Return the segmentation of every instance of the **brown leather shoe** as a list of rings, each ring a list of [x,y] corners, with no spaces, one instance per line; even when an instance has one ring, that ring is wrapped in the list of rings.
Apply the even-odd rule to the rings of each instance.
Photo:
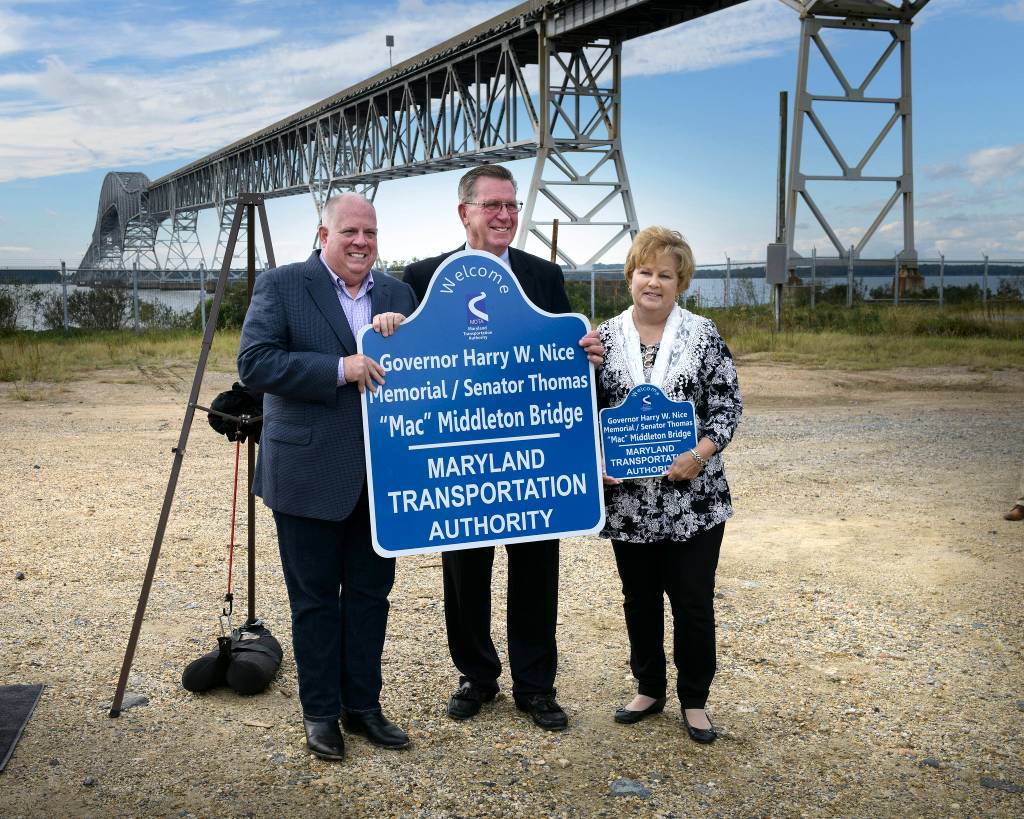
[[[1024,505],[1016,504],[1003,516],[1005,520],[1017,522],[1024,520]]]

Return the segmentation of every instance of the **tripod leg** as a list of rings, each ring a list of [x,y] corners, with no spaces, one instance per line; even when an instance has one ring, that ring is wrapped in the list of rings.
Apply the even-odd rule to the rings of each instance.
[[[256,623],[256,564],[255,527],[255,497],[252,493],[252,485],[255,463],[255,443],[251,435],[247,441],[247,457],[248,479],[247,506],[248,519],[247,532],[248,562],[248,623]]]
[[[248,559],[248,623],[255,623],[257,619],[256,611],[255,520],[255,498],[252,492],[252,484],[255,466],[255,443],[250,435],[248,440],[247,457],[248,483],[248,525],[247,529]],[[250,302],[255,279],[255,250],[254,209],[258,208],[259,218],[268,264],[272,267],[277,266],[270,236],[265,205],[261,197],[247,207],[249,256],[247,307]]]
[[[172,450],[175,454],[149,560],[119,678],[109,713],[110,718],[120,716],[122,703],[142,624],[177,483],[214,334],[224,293],[241,221],[242,209],[236,208],[213,303],[205,329],[201,350],[177,446]]]

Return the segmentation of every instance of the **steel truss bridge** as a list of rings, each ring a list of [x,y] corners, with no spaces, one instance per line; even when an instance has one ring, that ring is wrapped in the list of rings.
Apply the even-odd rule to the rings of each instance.
[[[621,43],[740,4],[740,0],[529,0],[435,47],[156,180],[139,173],[111,172],[103,182],[92,241],[78,268],[81,283],[124,278],[133,267],[142,281],[172,284],[195,280],[195,271],[206,265],[197,230],[199,210],[216,208],[220,230],[210,268],[221,267],[227,236],[240,195],[253,192],[269,198],[308,193],[319,213],[329,195],[353,189],[372,199],[382,182],[478,165],[535,157],[518,239],[521,248],[530,234],[551,248],[554,219],[559,223],[558,257],[567,271],[587,271],[639,229],[621,141]],[[896,202],[901,200],[905,243],[899,259],[914,265],[910,58],[910,20],[929,0],[782,0],[802,17],[784,237],[792,259],[798,199],[804,201],[841,255],[856,258]],[[883,183],[895,190],[860,242],[846,248],[808,190],[808,181],[867,181]],[[842,155],[813,108],[816,101],[883,104],[894,112],[865,156],[852,163]],[[824,28],[887,33],[892,40],[862,84],[851,85],[820,35]],[[817,130],[837,162],[837,174],[812,176],[800,171],[805,121]],[[863,168],[897,123],[902,130],[902,173],[889,176],[867,176]],[[808,65],[812,47],[822,54],[843,92],[824,97],[807,91]],[[873,97],[867,87],[893,53],[899,55],[901,84],[898,97]],[[600,236],[600,249],[585,256],[573,254],[572,235]]]

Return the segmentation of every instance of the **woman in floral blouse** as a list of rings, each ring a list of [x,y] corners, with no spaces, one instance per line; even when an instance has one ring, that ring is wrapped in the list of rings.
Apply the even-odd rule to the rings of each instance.
[[[726,520],[733,514],[721,453],[732,437],[743,410],[733,359],[712,321],[677,307],[676,301],[689,285],[695,268],[691,249],[678,232],[652,226],[639,233],[629,252],[624,273],[634,305],[597,328],[605,348],[605,363],[597,378],[600,406],[619,406],[633,386],[643,383],[657,385],[670,399],[694,402],[699,439],[694,449],[676,457],[663,477],[620,481],[605,477],[607,514],[603,535],[611,538],[623,588],[625,619],[631,647],[630,666],[638,682],[638,693],[630,703],[615,712],[615,721],[629,724],[662,711],[666,702],[667,680],[664,646],[664,595],[668,596],[673,612],[673,646],[677,677],[677,691],[689,736],[698,742],[711,743],[717,736],[704,708],[716,667],[715,628],[713,603],[715,575]]]

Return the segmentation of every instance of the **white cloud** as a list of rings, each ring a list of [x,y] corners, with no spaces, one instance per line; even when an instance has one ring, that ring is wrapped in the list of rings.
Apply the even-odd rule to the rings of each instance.
[[[26,45],[25,31],[29,24],[26,19],[0,7],[0,55],[13,53],[23,50]]]
[[[252,47],[277,37],[279,32],[274,29],[261,27],[247,29],[200,22],[185,22],[172,26],[166,31],[139,30],[134,27],[128,28],[126,32],[133,38],[138,37],[147,42],[144,56],[152,58],[176,58]]]
[[[929,177],[937,179],[962,177],[966,174],[963,166],[957,163],[949,162],[923,166],[923,170]]]
[[[751,0],[708,16],[628,42],[624,46],[623,72],[627,75],[640,75],[700,71],[779,55],[794,48],[799,31],[799,16],[776,0]]]
[[[956,213],[915,220],[915,236],[919,255],[923,258],[930,258],[942,253],[964,259],[980,259],[984,253],[994,254],[1005,259],[1024,259],[1024,232],[1018,228],[1024,221],[1024,212],[1019,211],[1013,212],[976,212],[968,215]]]
[[[365,18],[361,30],[296,48],[294,42],[270,44],[276,32],[270,27],[233,29],[217,23],[181,22],[140,25],[120,22],[110,24],[112,36],[98,36],[96,23],[77,29],[73,19],[37,31],[43,47],[55,49],[39,60],[39,70],[0,75],[0,88],[10,92],[0,106],[6,122],[0,136],[0,182],[99,168],[127,168],[163,160],[191,160],[243,137],[387,68],[384,34],[394,34],[399,50],[395,60],[405,59],[508,8],[503,1],[473,5],[471,18],[461,3],[424,4],[421,0],[401,0],[397,9]],[[775,0],[753,0],[740,6],[628,44],[633,73],[698,70],[768,56],[793,43],[798,17]],[[242,53],[205,59],[194,65],[116,65],[95,62],[123,51],[125,42],[149,42],[147,50],[153,57],[193,57],[215,49],[243,49]]]
[[[467,19],[465,6],[455,3],[427,6],[413,2],[402,4],[402,14],[367,21],[367,27],[355,33],[298,48],[292,43],[266,47],[192,66],[162,66],[157,70],[127,67],[99,69],[79,62],[80,55],[43,57],[38,71],[0,75],[0,89],[21,93],[22,101],[5,101],[1,107],[6,119],[0,135],[0,181],[47,176],[95,168],[116,169],[180,158],[191,160],[224,146],[362,80],[388,66],[383,34],[394,34],[400,51],[395,59],[404,59],[504,9],[504,3],[485,3],[472,7],[477,19]],[[197,50],[204,37],[216,37],[218,29],[195,25],[158,46],[160,52],[173,50],[175,42],[191,42]],[[239,35],[252,39],[271,36],[270,29],[254,30]]]
[[[1011,177],[1024,172],[1024,143],[1010,146],[996,146],[982,149],[971,154],[967,157],[966,164],[967,172],[970,179],[975,185],[983,185],[996,180],[1005,180]]]
[[[19,50],[29,50],[46,55],[61,54],[71,63],[86,65],[109,59],[143,61],[178,59],[251,47],[277,37],[280,32],[266,26],[247,27],[236,19],[223,22],[214,22],[184,19],[167,14],[148,14],[138,22],[126,19],[127,11],[112,4],[103,14],[59,15],[49,12],[36,12],[34,17],[9,15],[10,21],[4,19],[4,12],[0,9],[0,44],[3,30],[13,30],[19,34],[18,43]]]
[[[1024,22],[1024,0],[1014,0],[1014,2],[1007,3],[996,8],[994,12],[1004,18],[1013,21]]]

